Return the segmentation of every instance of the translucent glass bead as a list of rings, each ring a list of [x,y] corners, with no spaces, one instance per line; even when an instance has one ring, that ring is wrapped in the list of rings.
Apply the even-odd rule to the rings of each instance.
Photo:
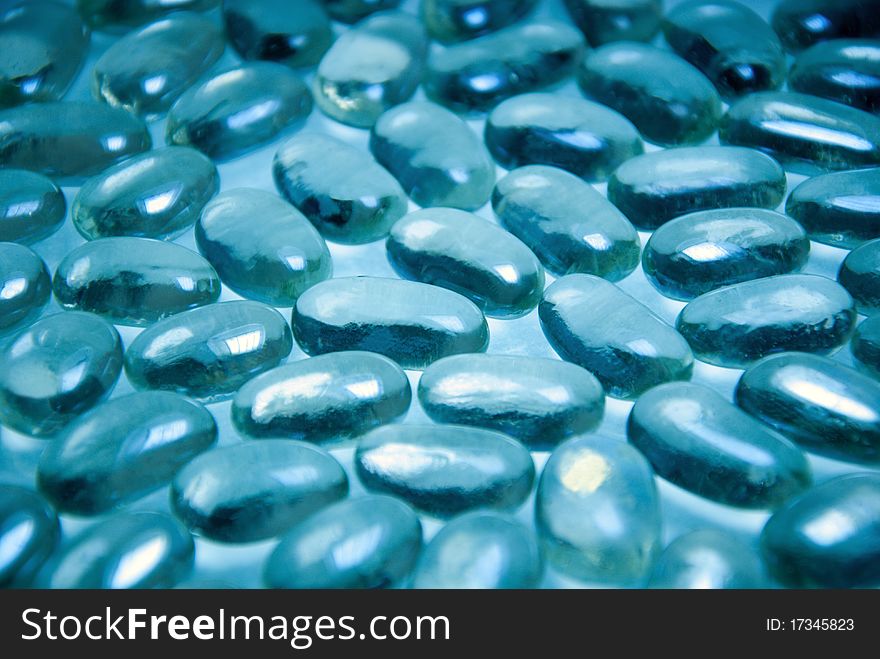
[[[563,0],[565,7],[576,25],[585,35],[590,45],[597,47],[612,41],[649,41],[660,29],[663,0]]]
[[[880,36],[880,18],[873,3],[865,0],[783,0],[776,5],[772,17],[772,26],[788,50],[796,52],[822,41],[833,39],[852,37],[873,37]]]
[[[59,187],[46,177],[36,173],[18,169],[5,168],[0,170],[0,241],[17,242],[23,244],[32,244],[54,233],[62,226],[66,213],[66,200]]]
[[[757,552],[737,537],[716,529],[702,529],[681,535],[667,546],[656,562],[648,586],[657,589],[753,589],[766,587],[763,566]]]
[[[51,282],[48,270],[42,259],[27,247],[13,243],[0,242],[0,338],[26,328],[39,316],[51,297]]]
[[[837,101],[849,106],[876,113],[880,110],[880,42],[868,39],[838,39],[814,45],[798,56],[789,74],[789,88],[796,91]]]
[[[499,30],[520,20],[529,14],[538,5],[538,0],[422,0],[421,5],[421,17],[432,37],[443,42],[453,42],[467,40]]]
[[[849,292],[856,302],[859,312],[865,315],[871,315],[880,311],[880,240],[872,240],[851,251],[845,258],[840,267],[837,278],[839,283]]]
[[[880,380],[880,316],[872,316],[858,325],[852,338],[851,349],[856,365],[875,378]]]
[[[31,580],[43,564],[53,553],[60,537],[60,529],[56,513],[37,493],[25,488],[9,484],[0,484],[0,545],[4,550],[0,557],[0,586],[4,587],[29,585]]]
[[[330,16],[335,20],[345,23],[354,23],[377,11],[394,9],[399,5],[401,0],[321,0],[323,5]]]
[[[112,32],[124,32],[131,28],[160,19],[172,12],[181,11],[203,11],[211,9],[219,5],[221,0],[77,0],[78,9],[84,20],[95,29]]]

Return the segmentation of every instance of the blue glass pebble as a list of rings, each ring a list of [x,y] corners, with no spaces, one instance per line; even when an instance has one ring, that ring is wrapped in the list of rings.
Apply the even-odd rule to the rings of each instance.
[[[851,345],[851,351],[855,361],[855,365],[863,370],[876,379],[880,379],[880,316],[872,316],[859,324],[853,335]]]
[[[660,28],[664,0],[563,0],[564,5],[575,24],[585,35],[590,45],[597,47],[610,42],[623,41],[650,41]]]
[[[335,20],[345,23],[355,23],[369,15],[378,11],[394,9],[400,4],[401,0],[321,0],[324,7],[330,16]]]
[[[820,42],[833,39],[853,37],[880,37],[880,17],[873,2],[864,0],[782,0],[775,7],[772,17],[772,26],[787,49],[796,52]]]
[[[875,113],[880,112],[880,41],[868,39],[837,39],[814,45],[799,55],[789,72],[789,86],[791,90],[834,100],[853,107]]]
[[[92,27],[101,31],[122,32],[162,18],[171,12],[182,11],[206,11],[219,5],[221,0],[77,0],[77,7],[84,20]]]
[[[0,556],[0,587],[11,587],[30,585],[31,580],[55,549],[60,537],[60,529],[56,513],[38,494],[26,488],[8,484],[0,484],[0,545],[4,550]]]
[[[46,177],[36,173],[19,169],[5,168],[0,170],[0,241],[30,244],[37,242],[56,232],[63,224],[66,213],[66,200],[59,187]]]
[[[865,315],[871,315],[880,311],[880,238],[865,243],[853,250],[846,256],[841,264],[837,277],[838,282],[847,290],[856,302],[859,312]]]
[[[681,535],[666,547],[655,564],[648,586],[655,589],[754,589],[767,587],[760,556],[754,549],[737,537],[717,529],[702,529]]]
[[[0,242],[0,337],[9,335],[26,328],[39,316],[51,297],[51,282],[48,270],[42,259],[27,247],[14,243]]]
[[[442,42],[453,42],[467,40],[502,29],[522,19],[535,9],[539,0],[423,0],[420,7],[422,19],[432,37]]]

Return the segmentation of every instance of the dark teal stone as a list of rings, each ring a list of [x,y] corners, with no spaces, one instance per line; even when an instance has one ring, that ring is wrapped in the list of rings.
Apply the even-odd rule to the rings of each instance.
[[[383,354],[407,369],[419,369],[438,359],[452,354],[482,352],[488,346],[489,332],[485,318],[476,305],[457,293],[432,285],[395,279],[362,276],[330,279],[311,288],[298,299],[292,315],[292,325],[295,338],[302,350],[311,355],[348,350],[363,350]]]
[[[656,562],[647,587],[655,589],[752,589],[766,588],[764,569],[759,555],[752,547],[736,537],[718,529],[701,529],[680,536],[667,546]]]
[[[362,437],[354,457],[355,469],[359,479],[367,490],[401,498],[428,514],[444,518],[477,508],[512,510],[521,505],[530,493],[536,472],[530,453],[522,444],[504,434],[480,428],[452,425],[397,425],[381,426]]]
[[[856,311],[853,300],[846,290],[835,281],[821,276],[804,274],[787,274],[763,278],[723,287],[697,297],[683,308],[676,321],[676,327],[687,340],[698,359],[718,366],[744,368],[757,359],[777,352],[798,351],[822,354],[833,353],[849,340],[855,327]]]
[[[493,209],[501,224],[529,247],[548,270],[557,275],[576,273],[592,274],[614,281],[624,278],[636,268],[639,261],[640,239],[633,225],[617,208],[591,186],[568,172],[545,166],[528,166],[513,171],[496,184],[492,198]]]
[[[840,39],[816,44],[798,56],[789,73],[789,88],[795,91],[831,99],[853,107],[875,113],[880,112],[880,41],[865,39]]]
[[[254,438],[282,438],[316,442],[327,442],[361,435],[375,427],[402,419],[409,409],[412,395],[408,377],[398,365],[386,357],[373,353],[358,351],[342,351],[288,363],[253,378],[240,389],[233,400],[231,415],[234,426],[243,435]]]
[[[414,212],[395,223],[386,244],[388,258],[395,270],[404,277],[450,289],[470,299],[487,315],[502,318],[519,317],[531,311],[539,302],[544,286],[544,271],[539,261],[526,245],[497,225],[471,213],[454,209],[432,208]]]
[[[608,183],[608,198],[640,229],[653,230],[672,218],[687,213],[720,208],[741,207],[775,208],[781,203],[786,189],[786,178],[782,167],[771,157],[752,149],[724,146],[702,146],[698,147],[685,147],[647,153],[627,161],[615,171]]]
[[[429,102],[412,102],[394,107],[382,115],[373,127],[370,137],[369,147],[376,160],[392,174],[415,203],[423,207],[444,206],[474,211],[487,203],[495,181],[495,165],[480,139],[463,120],[444,108]]]
[[[31,436],[44,437],[55,434],[75,418],[109,396],[122,370],[123,352],[120,336],[114,327],[96,315],[74,311],[50,315],[41,319],[20,333],[0,351],[0,421],[9,428]]]
[[[861,37],[880,37],[880,17],[875,3],[870,0],[782,0],[775,8],[772,18],[772,26],[787,49],[796,52],[809,47],[816,43],[833,39]]]
[[[761,533],[761,548],[764,559],[772,575],[784,585],[790,587],[848,588],[877,586],[880,582],[880,475],[873,473],[858,473],[837,478],[818,486],[771,517]]]
[[[312,110],[313,100],[306,84],[294,73],[282,65],[269,62],[257,62],[248,64],[219,73],[183,94],[171,109],[166,126],[166,143],[195,147],[212,158],[222,160],[240,156],[292,131],[299,129]]]
[[[488,116],[485,129],[485,143],[497,162],[507,169],[533,164],[556,166],[588,180],[605,180],[619,164],[643,152],[643,146],[637,130],[627,118],[603,105],[579,98],[542,93],[519,95],[502,102]]]
[[[324,7],[330,16],[335,20],[346,23],[354,23],[377,11],[394,9],[400,4],[401,0],[321,0]]]
[[[852,337],[851,351],[855,359],[855,364],[876,379],[880,379],[880,316],[873,316],[860,323]]]
[[[77,0],[78,9],[84,20],[93,28],[104,31],[119,32],[157,20],[172,12],[181,11],[203,11],[212,9],[220,4],[220,0]]]
[[[25,488],[9,484],[0,484],[0,545],[4,550],[0,558],[0,586],[4,587],[29,585],[35,574],[54,551],[60,536],[60,530],[56,513],[37,493]]]
[[[243,297],[278,306],[292,306],[300,295],[311,286],[331,276],[332,268],[329,251],[320,235],[302,214],[274,194],[260,190],[240,188],[222,194],[206,205],[195,229],[195,239],[199,250],[214,266],[225,284]]]
[[[0,241],[17,242],[23,244],[33,244],[51,235],[61,228],[66,214],[66,201],[61,189],[49,179],[39,174],[25,170],[4,168],[0,170]]]
[[[13,243],[0,242],[0,337],[25,329],[38,318],[51,296],[51,279],[46,265],[40,257],[27,247]]]
[[[856,302],[859,312],[865,315],[871,315],[880,311],[880,240],[872,240],[851,251],[843,261],[838,272],[837,280],[850,294]]]
[[[702,143],[714,132],[722,114],[721,99],[711,82],[697,69],[673,53],[650,45],[631,42],[608,44],[586,54],[578,73],[578,84],[586,96],[619,112],[632,122],[647,141],[666,146]]]
[[[324,589],[385,588],[399,585],[410,573],[418,557],[422,544],[421,523],[413,510],[401,501],[390,497],[366,495],[334,504],[319,511],[294,527],[280,542],[267,561],[264,572],[264,580],[269,587],[296,589]]]
[[[575,24],[584,34],[591,45],[595,47],[614,41],[650,41],[659,30],[662,16],[662,0],[564,0],[564,5]]]
[[[364,151],[330,136],[306,132],[296,136],[285,143],[276,154],[273,166],[275,184],[281,194],[311,221],[324,237],[335,242],[347,244],[359,244],[371,242],[385,236],[393,224],[407,212],[408,202],[406,195],[397,180]]]
[[[506,28],[498,32],[435,52],[429,57],[424,86],[425,93],[429,98],[458,112],[486,112],[506,98],[557,84],[573,74],[583,54],[584,48],[583,35],[569,24],[556,21],[536,21]]]
[[[290,440],[266,440],[259,442],[248,442],[211,450],[200,455],[179,471],[172,484],[171,502],[175,515],[196,534],[219,542],[242,543],[262,540],[280,535],[320,509],[344,498],[348,492],[348,481],[342,466],[328,453],[314,446]]]
[[[603,385],[607,394],[617,398],[635,398],[648,389],[665,381],[690,379],[693,366],[693,355],[684,338],[649,309],[614,285],[597,277],[580,274],[563,276],[548,287],[539,306],[539,316],[542,329],[550,344],[563,359],[573,362],[593,373]]]
[[[602,420],[605,404],[604,392],[601,384],[590,372],[576,365],[558,360],[533,357],[489,354],[471,354],[447,357],[434,363],[425,370],[418,384],[418,398],[426,414],[436,422],[482,427],[502,432],[515,438],[532,448],[544,449],[554,446],[569,437],[594,430]]]
[[[720,287],[763,277],[799,271],[806,264],[810,251],[810,241],[799,223],[784,215],[769,210],[749,208],[735,208],[701,211],[681,216],[664,224],[656,230],[646,244],[642,259],[643,271],[650,282],[664,295],[673,299],[688,300]]]
[[[510,515],[488,512],[474,512],[455,518],[438,531],[421,555],[412,583],[412,588],[423,589],[528,589],[537,587],[542,577],[542,562],[534,533]]]
[[[692,383],[667,383],[644,393],[636,402],[628,418],[627,439],[648,459],[657,475],[699,496],[730,506],[753,509],[775,508],[807,489],[812,483],[811,471],[805,455],[797,446],[736,407],[713,389]]]
[[[177,471],[197,455],[211,447],[217,439],[217,428],[211,413],[198,403],[171,392],[141,392],[113,399],[94,408],[69,424],[66,429],[53,440],[41,457],[37,472],[37,480],[40,490],[58,510],[79,515],[96,515],[138,499],[170,482]]]
[[[526,17],[538,5],[538,0],[422,0],[421,5],[421,17],[432,37],[443,42],[453,42],[472,39],[504,28]]]

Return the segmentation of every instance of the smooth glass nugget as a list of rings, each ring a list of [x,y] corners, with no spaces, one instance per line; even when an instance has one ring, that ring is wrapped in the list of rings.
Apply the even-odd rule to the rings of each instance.
[[[636,401],[628,418],[627,439],[648,459],[657,475],[699,496],[731,506],[753,509],[775,508],[808,488],[813,481],[807,458],[798,447],[729,402],[713,389],[692,383],[668,383],[649,390]]]
[[[559,169],[540,165],[522,167],[511,172],[496,184],[492,197],[493,209],[501,224],[530,248],[547,269],[557,275],[580,273],[592,274],[614,281],[624,278],[636,268],[639,262],[640,240],[637,232],[628,219],[611,203],[591,186],[574,175]]]
[[[865,315],[871,315],[880,311],[880,239],[876,239],[863,244],[850,252],[845,258],[840,267],[837,277],[838,282],[849,292],[856,302],[859,312]]]
[[[27,247],[13,243],[0,242],[0,338],[26,328],[39,317],[51,297],[51,279],[46,265],[38,255]]]
[[[330,16],[335,20],[345,23],[354,23],[378,11],[395,9],[400,4],[401,0],[321,0],[324,7]]]
[[[659,499],[650,465],[639,452],[622,441],[593,436],[572,439],[559,446],[551,455],[543,470],[537,489],[534,514],[538,537],[546,561],[560,572],[588,582],[622,586],[641,586],[661,546],[661,519]]]
[[[544,273],[542,265],[528,247],[499,226],[471,213],[454,209],[433,208],[412,212],[393,225],[386,244],[388,258],[395,270],[404,277],[450,289],[470,299],[487,315],[502,318],[518,317],[530,312],[539,302],[544,286]]]
[[[18,169],[4,168],[0,170],[0,241],[30,244],[37,242],[51,235],[61,228],[66,214],[66,200],[60,188],[48,178],[36,173]]]
[[[101,31],[122,32],[157,20],[172,12],[183,11],[203,11],[211,9],[219,5],[221,0],[77,0],[78,9],[84,20],[92,27]]]
[[[463,515],[452,520],[439,530],[422,553],[411,586],[418,589],[525,589],[537,587],[542,577],[542,562],[534,533],[510,515],[480,511]]]
[[[423,512],[444,518],[477,508],[512,510],[521,505],[530,493],[535,475],[535,469],[530,453],[520,442],[500,433],[480,428],[451,425],[405,425],[397,424],[380,427],[363,436],[359,443],[354,457],[355,469],[359,479],[366,489],[404,499]]]
[[[397,106],[384,113],[373,127],[370,137],[369,147],[376,160],[395,177],[412,200],[422,207],[443,206],[475,211],[487,202],[495,182],[495,165],[481,140],[462,119],[439,105],[426,102],[412,102]]]
[[[286,142],[276,154],[273,165],[274,180],[279,192],[305,215],[326,239],[343,244],[359,244],[371,242],[385,236],[393,224],[407,212],[408,202],[406,194],[393,176],[364,151],[330,136],[306,132],[296,136]]]
[[[783,0],[776,5],[772,17],[772,26],[787,49],[795,53],[818,42],[841,38],[880,36],[880,14],[875,3],[870,0]]]
[[[663,0],[564,0],[564,5],[575,24],[585,35],[590,45],[596,47],[613,41],[650,41],[659,30],[662,16]]]
[[[602,420],[605,405],[604,390],[598,380],[588,371],[576,365],[558,360],[532,357],[488,354],[469,354],[448,357],[437,361],[425,370],[418,384],[418,398],[426,414],[436,422],[476,426],[499,431],[514,437],[531,448],[543,449],[551,447],[572,436],[594,430]]]
[[[870,317],[858,325],[852,338],[851,351],[855,360],[855,365],[865,371],[876,379],[880,379],[880,315]]]
[[[655,564],[647,587],[657,589],[753,589],[766,587],[764,572],[760,557],[752,547],[735,536],[716,529],[701,529],[680,536],[667,546]]]
[[[640,229],[653,230],[674,217],[695,211],[734,207],[753,207],[774,208],[782,202],[786,187],[785,171],[773,158],[753,149],[725,146],[700,146],[671,149],[646,153],[622,164],[614,173],[608,183],[608,198]]]
[[[478,307],[464,297],[452,291],[426,284],[395,279],[362,276],[331,279],[316,285],[300,296],[293,311],[292,328],[297,342],[304,352],[314,355],[345,350],[364,350],[385,355],[407,369],[421,369],[437,359],[454,354],[480,352],[486,349],[489,339],[488,325]]]
[[[400,420],[409,411],[412,395],[408,377],[396,363],[381,355],[360,351],[342,351],[288,363],[253,378],[240,389],[234,398],[231,413],[234,426],[243,435],[254,438],[284,438],[315,442],[333,441],[360,435],[375,427]]]
[[[681,216],[664,224],[656,230],[646,244],[642,260],[643,270],[649,281],[664,295],[673,299],[688,300],[720,287],[758,278],[798,271],[806,264],[810,251],[810,242],[802,226],[793,219],[770,210],[749,208],[735,208],[701,211]]]
[[[180,395],[169,392],[140,392],[107,401],[74,420],[51,443],[41,457],[37,471],[37,480],[40,490],[58,510],[78,515],[96,515],[138,499],[170,482],[176,472],[196,456],[211,447],[217,439],[217,428],[211,413],[201,405]]]
[[[683,337],[646,307],[613,284],[594,276],[574,274],[562,277],[548,287],[539,306],[539,316],[542,329],[550,344],[563,359],[573,362],[593,373],[603,385],[607,394],[617,398],[635,398],[651,387],[670,380],[686,380],[690,378],[693,366],[693,353]]]
[[[214,266],[225,284],[243,297],[278,306],[292,306],[300,295],[311,286],[330,277],[332,273],[331,257],[324,240],[306,218],[290,205],[272,193],[260,190],[240,188],[223,193],[206,205],[195,228],[195,239],[199,250]]]
[[[873,473],[859,473],[836,478],[818,486],[771,517],[761,533],[761,548],[764,559],[772,575],[785,586],[802,588],[806,587],[839,588],[872,587],[880,585],[880,475]]]
[[[72,311],[50,315],[43,318],[21,332],[0,351],[0,421],[9,428],[31,436],[44,437],[53,435],[75,418],[109,396],[122,370],[123,352],[120,336],[113,326],[94,314]]]
[[[262,540],[280,535],[320,509],[344,498],[348,492],[348,481],[342,466],[328,453],[314,446],[290,440],[266,440],[258,442],[248,442],[211,450],[197,457],[179,471],[172,484],[171,501],[173,511],[194,533],[219,542],[241,543]]]
[[[840,39],[816,44],[798,56],[789,73],[789,88],[795,91],[831,99],[853,107],[875,113],[880,112],[880,41],[867,39]]]
[[[317,512],[295,526],[280,542],[267,561],[264,572],[264,580],[268,586],[276,588],[320,589],[385,588],[400,585],[412,570],[422,546],[422,529],[417,514],[404,502],[387,496],[366,495],[336,503]]]
[[[522,19],[532,12],[539,0],[423,0],[420,7],[422,19],[432,37],[442,42],[453,42],[467,40],[504,28]]]
[[[0,545],[4,550],[0,556],[0,586],[4,587],[28,585],[35,574],[54,551],[60,537],[60,529],[56,513],[39,495],[31,490],[11,484],[0,484]]]

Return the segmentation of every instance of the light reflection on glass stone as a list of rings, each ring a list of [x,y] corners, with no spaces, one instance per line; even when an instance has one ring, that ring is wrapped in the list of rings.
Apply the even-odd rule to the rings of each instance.
[[[668,545],[655,564],[648,586],[655,589],[754,589],[767,587],[760,556],[753,548],[737,537],[716,529],[701,529],[681,536]]]
[[[420,5],[421,17],[432,37],[442,42],[453,42],[467,40],[502,29],[524,18],[537,6],[539,0],[423,0]]]
[[[0,241],[17,242],[23,244],[29,244],[40,241],[57,231],[63,224],[66,213],[66,200],[59,187],[49,179],[39,174],[19,169],[5,168],[0,171]]]
[[[51,297],[51,283],[48,270],[42,259],[35,253],[26,247],[13,243],[0,242],[0,337],[11,334],[27,327],[39,316]]]
[[[783,0],[776,5],[772,17],[772,26],[788,50],[795,52],[819,42],[840,38],[855,37],[880,37],[880,15],[876,10],[874,3],[863,0]]]
[[[60,538],[60,530],[56,513],[39,495],[31,490],[11,484],[0,484],[0,587],[18,587],[30,585],[32,579],[43,564],[53,553]]]
[[[618,41],[650,41],[660,28],[663,4],[663,0],[564,0],[564,5],[575,24],[585,35],[590,45],[596,47],[606,43]]]
[[[798,56],[789,74],[789,88],[795,91],[830,99],[873,113],[880,111],[880,42],[868,39],[840,39],[816,44]]]

